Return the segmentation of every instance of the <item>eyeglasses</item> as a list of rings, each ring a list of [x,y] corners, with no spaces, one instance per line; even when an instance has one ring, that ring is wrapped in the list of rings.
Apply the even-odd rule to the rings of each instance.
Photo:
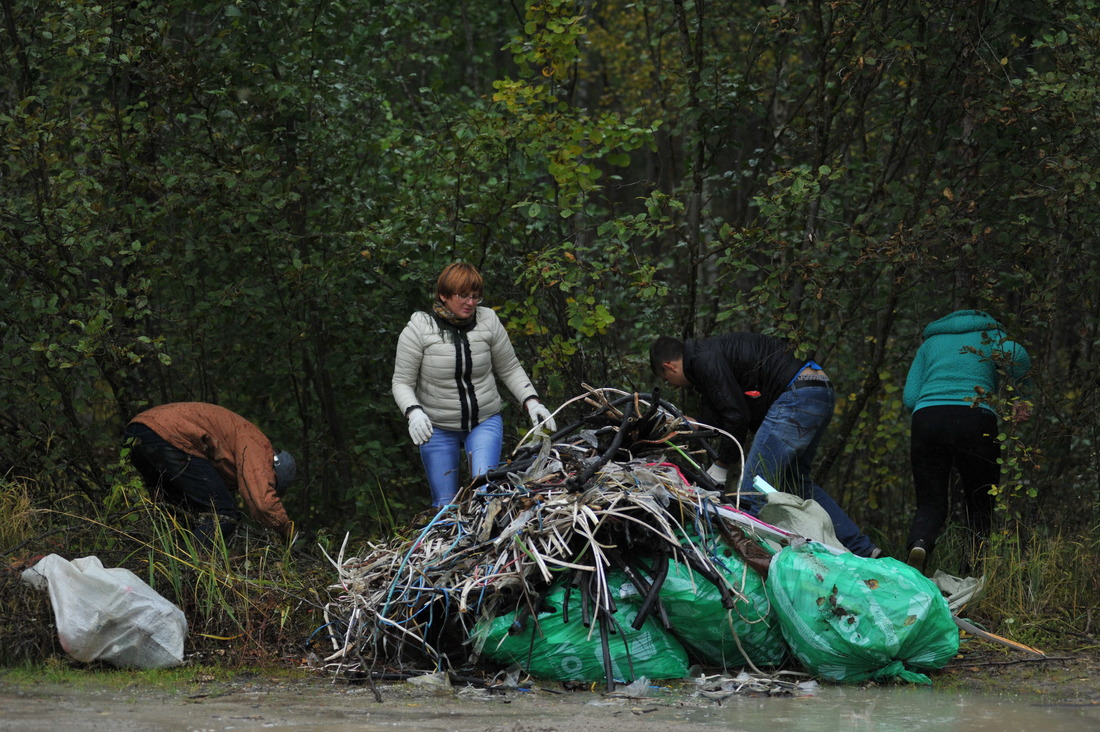
[[[483,300],[483,296],[479,294],[462,295],[456,294],[451,296],[461,301],[466,301],[480,304]]]

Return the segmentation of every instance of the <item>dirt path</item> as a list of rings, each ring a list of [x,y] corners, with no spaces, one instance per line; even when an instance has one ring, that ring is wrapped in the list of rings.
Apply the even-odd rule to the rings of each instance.
[[[1035,722],[1059,730],[1096,729],[1100,724],[1100,649],[1048,654],[1053,658],[1042,662],[997,652],[971,651],[934,676],[932,689],[902,685],[824,686],[812,694],[784,698],[743,696],[718,699],[695,695],[690,682],[656,689],[640,699],[589,691],[564,691],[560,684],[535,684],[530,691],[491,691],[475,687],[448,688],[391,682],[380,687],[381,703],[367,685],[308,675],[291,677],[242,674],[227,681],[204,681],[200,675],[185,689],[165,689],[126,683],[126,672],[92,673],[73,682],[42,679],[0,680],[0,730],[83,730],[194,732],[201,730],[323,730],[327,732],[390,730],[525,732],[683,732],[711,728],[734,730],[774,729],[775,719],[784,718],[795,728],[803,728],[807,714],[825,728],[873,717],[881,729],[892,729],[892,717],[926,719],[928,728],[952,728],[964,720],[968,729],[999,729],[973,725],[973,720],[922,716],[936,714],[964,714],[1022,722],[1028,714],[1056,715],[1057,723]],[[929,705],[929,693],[939,700]]]

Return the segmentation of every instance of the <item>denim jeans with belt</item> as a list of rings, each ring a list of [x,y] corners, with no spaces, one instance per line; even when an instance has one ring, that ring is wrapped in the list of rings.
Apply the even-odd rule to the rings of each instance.
[[[433,506],[441,507],[451,502],[459,489],[460,467],[460,458],[463,452],[467,453],[471,478],[482,474],[499,464],[503,441],[503,420],[500,414],[496,414],[468,431],[460,431],[435,428],[431,438],[420,447],[420,454],[427,476],[432,495]]]
[[[835,405],[835,393],[828,381],[796,381],[774,401],[761,425],[756,431],[746,460],[741,492],[743,498],[748,497],[750,512],[755,514],[765,502],[752,486],[753,478],[758,474],[778,490],[817,501],[832,519],[836,536],[847,549],[860,556],[869,556],[876,547],[847,514],[811,476],[811,466],[821,439],[832,418]]]

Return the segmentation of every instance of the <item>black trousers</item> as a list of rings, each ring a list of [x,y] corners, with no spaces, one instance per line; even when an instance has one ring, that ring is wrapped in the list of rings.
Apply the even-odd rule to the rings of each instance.
[[[215,518],[220,524],[223,535],[228,538],[241,516],[236,501],[218,472],[210,461],[189,454],[172,445],[150,428],[139,423],[132,423],[125,429],[124,436],[137,440],[130,452],[131,461],[140,474],[153,499],[195,516],[190,522],[197,537],[205,543],[213,539]],[[215,517],[203,517],[202,514],[215,514]]]
[[[979,542],[989,536],[995,500],[989,493],[990,487],[999,482],[1001,445],[997,438],[997,416],[987,409],[964,406],[934,406],[918,409],[912,417],[910,454],[917,506],[910,528],[908,546],[923,539],[930,551],[949,515],[952,470],[958,472],[963,514],[968,528]]]

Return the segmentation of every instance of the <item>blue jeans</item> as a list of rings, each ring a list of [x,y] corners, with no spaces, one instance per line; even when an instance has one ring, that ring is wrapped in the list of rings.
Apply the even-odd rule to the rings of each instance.
[[[432,495],[433,506],[440,507],[451,502],[459,489],[460,459],[464,448],[468,458],[471,478],[482,474],[499,464],[503,441],[503,418],[497,413],[468,432],[435,428],[429,441],[420,447],[421,458],[425,468]]]
[[[860,556],[869,556],[876,547],[836,502],[811,478],[810,469],[821,439],[832,417],[835,405],[835,395],[831,386],[790,387],[773,402],[763,422],[756,431],[746,459],[741,493],[749,498],[749,511],[755,514],[764,503],[752,485],[753,478],[758,474],[778,490],[817,501],[832,519],[836,536],[847,549]]]

